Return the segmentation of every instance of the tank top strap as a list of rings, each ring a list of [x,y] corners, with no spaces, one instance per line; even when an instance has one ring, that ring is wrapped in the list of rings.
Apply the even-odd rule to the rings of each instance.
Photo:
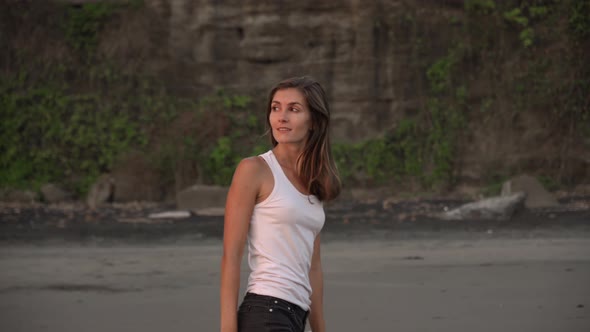
[[[273,152],[270,150],[266,152],[259,155],[259,157],[262,157],[272,170],[271,162],[271,158],[272,159],[270,155]]]
[[[278,166],[276,160],[273,156],[272,150],[269,150],[269,151],[260,155],[266,162],[275,177],[276,177],[277,173],[277,168]]]
[[[275,187],[279,187],[281,182],[285,180],[281,178],[282,170],[276,159],[273,154],[272,150],[270,150],[260,155],[259,156],[263,158],[269,167],[273,175],[274,181],[274,185]]]

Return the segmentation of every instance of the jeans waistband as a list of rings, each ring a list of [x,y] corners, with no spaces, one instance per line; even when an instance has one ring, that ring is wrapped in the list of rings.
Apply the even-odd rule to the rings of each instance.
[[[269,304],[273,303],[278,304],[282,304],[292,309],[298,316],[303,317],[303,320],[307,318],[308,311],[306,311],[299,306],[295,304],[285,300],[275,297],[266,295],[262,295],[248,292],[244,297],[244,301],[249,300],[259,300]]]

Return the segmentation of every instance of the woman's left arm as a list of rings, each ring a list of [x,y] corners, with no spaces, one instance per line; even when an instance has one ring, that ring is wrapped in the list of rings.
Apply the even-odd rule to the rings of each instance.
[[[322,332],[326,331],[323,308],[323,272],[321,263],[320,242],[320,235],[318,234],[315,239],[309,276],[312,289],[310,314],[309,319],[311,327],[313,332]]]

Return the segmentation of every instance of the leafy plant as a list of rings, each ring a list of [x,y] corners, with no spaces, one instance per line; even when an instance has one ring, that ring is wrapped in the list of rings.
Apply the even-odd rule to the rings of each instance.
[[[574,37],[578,39],[587,39],[590,35],[590,0],[576,0],[571,2],[571,6],[568,21],[569,29]]]
[[[543,175],[543,176],[536,177],[546,190],[551,191],[555,191],[559,189],[560,185],[558,180],[549,176]]]
[[[481,14],[489,14],[493,12],[495,10],[496,6],[494,1],[492,0],[465,0],[464,3],[464,7],[467,12],[469,12]]]
[[[216,144],[210,153],[206,162],[206,167],[205,169],[213,183],[225,185],[229,184],[232,175],[236,165],[239,160],[232,148],[232,143],[230,137],[225,136],[218,139]]]
[[[519,8],[513,8],[512,10],[505,12],[503,16],[507,21],[512,22],[522,27],[520,34],[519,32],[519,37],[524,47],[529,47],[533,44],[534,36],[534,31],[529,25],[529,19],[524,15],[523,11]]]
[[[450,86],[451,82],[451,69],[454,64],[454,60],[450,57],[445,57],[435,62],[427,71],[427,77],[429,81],[431,90],[436,94],[442,93]]]
[[[66,12],[66,19],[62,25],[66,39],[73,48],[86,54],[93,52],[98,43],[98,37],[100,30],[115,10],[116,4],[109,2],[91,2],[89,3],[84,3],[78,6],[69,6]]]
[[[209,140],[214,139],[216,143],[212,146],[203,146],[198,158],[203,170],[202,180],[207,183],[222,185],[228,185],[231,181],[234,170],[240,160],[245,157],[262,153],[269,148],[261,142],[264,122],[262,118],[263,112],[253,112],[249,109],[252,102],[250,97],[246,95],[231,94],[221,88],[213,94],[201,99],[199,105],[201,111],[213,117],[212,122],[217,124],[217,128],[210,133]]]

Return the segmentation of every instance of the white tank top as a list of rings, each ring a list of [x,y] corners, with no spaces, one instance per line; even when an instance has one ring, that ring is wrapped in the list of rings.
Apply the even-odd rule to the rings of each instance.
[[[250,223],[248,238],[248,261],[251,271],[248,281],[247,292],[277,297],[298,305],[305,310],[309,310],[311,302],[310,297],[312,291],[309,276],[314,240],[322,228],[325,220],[325,216],[322,202],[312,195],[305,195],[298,191],[284,173],[272,151],[260,155],[271,168],[274,179],[274,186],[270,195],[263,201],[255,205]]]

